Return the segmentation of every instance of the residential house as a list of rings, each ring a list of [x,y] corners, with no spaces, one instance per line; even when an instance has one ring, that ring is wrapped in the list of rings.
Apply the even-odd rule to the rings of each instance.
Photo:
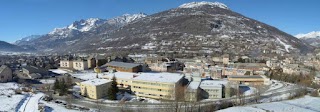
[[[88,64],[87,60],[81,59],[77,60],[74,60],[73,63],[73,69],[78,70],[87,70],[88,68]]]
[[[8,66],[4,65],[3,64],[0,68],[0,82],[3,83],[10,81],[12,81],[12,71]]]
[[[22,73],[24,74],[22,74],[24,78],[31,79],[38,79],[44,77],[49,77],[49,73],[47,69],[46,71],[46,69],[33,66],[26,66],[22,68]]]
[[[104,66],[110,68],[112,68],[116,70],[116,71],[125,72],[140,72],[141,70],[141,65],[139,64],[134,63],[130,63],[120,62],[119,62],[114,61],[110,62],[102,66]]]
[[[87,60],[88,64],[88,68],[92,69],[93,68],[100,66],[101,66],[107,63],[108,61],[106,57],[106,56],[98,54],[94,54],[90,56],[89,56],[88,60],[87,58],[88,62]]]
[[[145,61],[145,62],[151,70],[151,71],[164,72],[175,72],[178,68],[178,62],[177,60],[172,58],[157,57],[153,57],[151,58],[147,58]]]
[[[70,60],[61,60],[60,63],[60,67],[62,68],[73,69],[73,62]]]

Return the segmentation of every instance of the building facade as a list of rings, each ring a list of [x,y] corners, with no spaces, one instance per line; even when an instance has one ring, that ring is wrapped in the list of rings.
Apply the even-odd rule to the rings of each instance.
[[[68,68],[72,69],[73,67],[73,62],[69,60],[61,60],[60,63],[60,67],[63,68]]]
[[[85,60],[75,60],[77,61],[73,61],[73,69],[78,70],[87,70],[88,68],[88,62]]]
[[[4,65],[3,64],[0,68],[0,82],[3,83],[10,81],[12,81],[12,71],[8,66]]]
[[[81,95],[92,99],[99,99],[107,96],[108,88],[112,87],[111,86],[111,82],[110,80],[102,79],[92,79],[94,80],[90,80],[82,82],[80,84]]]
[[[180,74],[168,73],[143,73],[133,79],[132,84],[131,90],[139,97],[143,97],[156,99],[163,100],[174,100],[178,99],[181,95],[178,94],[184,92],[184,89],[182,89],[182,80],[184,76]]]
[[[125,72],[140,72],[141,70],[141,65],[139,64],[131,63],[119,62],[114,61],[110,62],[102,66],[106,66],[106,67],[115,69],[116,71]]]
[[[225,92],[224,90],[225,86],[227,83],[226,81],[222,81],[210,80],[206,80],[201,82],[200,87],[203,91],[202,93],[201,93],[204,99],[217,99],[224,98],[225,96]]]

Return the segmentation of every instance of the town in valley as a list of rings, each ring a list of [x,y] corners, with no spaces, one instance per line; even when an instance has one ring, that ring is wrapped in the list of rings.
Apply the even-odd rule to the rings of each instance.
[[[135,14],[127,14],[109,19],[92,18],[76,21],[66,27],[56,28],[49,33],[42,35],[34,35],[23,38],[12,43],[0,41],[0,112],[7,112],[154,112],[242,112],[320,112],[320,32],[314,32],[293,36],[266,24],[234,12],[231,7],[219,2],[202,1],[185,3],[179,6],[152,14],[139,13]]]

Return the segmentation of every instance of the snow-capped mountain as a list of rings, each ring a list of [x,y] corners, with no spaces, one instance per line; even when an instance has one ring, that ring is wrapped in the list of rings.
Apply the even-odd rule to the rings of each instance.
[[[113,31],[118,28],[131,22],[137,20],[141,18],[146,17],[146,15],[142,13],[138,13],[140,14],[125,14],[121,16],[109,19],[90,18],[85,20],[84,19],[77,21],[76,21],[69,25],[65,27],[59,28],[55,28],[54,30],[47,34],[29,41],[21,41],[17,42],[17,45],[21,45],[34,46],[35,48],[42,49],[46,49],[50,51],[56,47],[61,47],[65,45],[69,46],[75,43],[76,42],[80,42],[93,35],[101,33],[105,34]]]
[[[294,37],[296,37],[300,39],[314,38],[320,38],[320,31],[312,31],[312,32],[304,34],[300,33],[302,34],[298,34]]]
[[[143,14],[129,15],[126,14],[112,19],[105,20],[101,25],[85,20],[68,26],[55,32],[44,36],[29,43],[39,49],[54,52],[106,52],[113,52],[122,53],[130,52],[163,53],[165,54],[172,53],[176,55],[190,56],[205,54],[222,54],[226,53],[240,55],[251,55],[255,56],[262,55],[269,55],[291,53],[307,52],[313,50],[313,47],[294,37],[276,28],[250,18],[244,16],[231,10],[225,4],[216,2],[193,2],[184,4],[178,7],[147,16]],[[86,30],[81,30],[85,26],[94,26],[92,27],[85,27]],[[52,36],[53,33],[61,36]],[[72,33],[69,32],[71,28]]]
[[[48,34],[54,37],[64,38],[67,37],[79,34],[79,33],[84,32],[90,31],[93,28],[95,28],[105,23],[106,21],[107,20],[96,18],[90,18],[86,20],[81,19],[83,20],[73,22],[71,25],[61,28],[56,28]]]
[[[299,39],[304,41],[309,44],[316,47],[320,47],[320,31],[312,31],[312,32],[304,34],[298,34],[294,37],[300,38]]]
[[[135,20],[137,20],[141,18],[146,17],[147,15],[143,13],[138,13],[140,14],[125,14],[121,16],[108,20],[107,21],[108,24],[117,24],[122,26],[123,25],[131,22]]]
[[[225,4],[218,2],[209,2],[203,1],[201,2],[192,2],[183,4],[178,7],[181,8],[195,8],[200,7],[206,5],[208,5],[212,7],[217,7],[225,9],[229,9],[228,8]]]
[[[96,42],[92,47],[81,48],[81,50],[86,49],[90,49],[90,51],[98,51],[105,52],[106,50],[110,52],[114,51],[117,52],[121,51],[138,52],[177,53],[181,55],[186,55],[194,53],[205,54],[215,54],[232,53],[245,55],[274,54],[295,53],[308,51],[312,49],[312,47],[298,39],[269,25],[263,23],[234,12],[223,3],[215,2],[193,2],[189,3],[183,4],[176,8],[150,15],[130,24],[124,26],[112,33],[105,35],[101,35],[101,40]]]
[[[70,25],[66,27],[60,28],[56,28],[51,32],[48,34],[50,35],[58,37],[67,37],[73,35],[75,35],[81,32],[87,32],[102,25],[107,23],[108,24],[119,26],[123,26],[123,25],[135,20],[146,16],[145,14],[141,13],[139,14],[125,14],[121,16],[107,20],[108,19],[91,18],[84,20],[76,21]]]

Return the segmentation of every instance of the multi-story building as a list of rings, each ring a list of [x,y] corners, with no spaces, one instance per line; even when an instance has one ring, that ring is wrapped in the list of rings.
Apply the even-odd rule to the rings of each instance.
[[[111,87],[111,83],[112,81],[105,79],[92,79],[94,80],[90,80],[82,82],[80,84],[81,95],[82,95],[89,98],[94,99],[99,99],[107,96],[108,87],[109,88]]]
[[[131,86],[132,84],[132,82],[133,78],[137,77],[139,75],[138,73],[122,72],[110,72],[102,76],[102,78],[110,80],[112,80],[113,77],[115,77],[118,85],[125,87]]]
[[[182,84],[182,80],[184,76],[185,75],[173,73],[142,73],[137,76],[138,77],[133,78],[131,90],[139,97],[144,97],[156,99],[175,100],[180,98],[180,97],[184,95],[179,95],[179,93],[184,93],[185,90],[183,89]]]
[[[73,67],[73,62],[69,60],[61,60],[60,63],[60,67],[63,68],[67,68],[72,69]]]
[[[130,63],[120,62],[119,62],[114,61],[110,62],[102,66],[106,66],[106,67],[115,69],[116,71],[125,72],[137,72],[141,71],[141,65],[139,64],[134,63]]]
[[[240,76],[232,75],[234,76],[229,76],[228,79],[231,83],[232,82],[241,84],[250,85],[260,85],[267,84],[269,83],[269,79],[266,77],[262,75],[251,75],[253,76],[246,75]]]
[[[150,58],[147,58],[145,61],[145,62],[149,67],[152,70],[150,71],[165,72],[172,72],[176,71],[177,67],[178,69],[178,64],[176,59],[169,58],[159,57],[154,57]]]
[[[2,83],[10,81],[12,81],[12,71],[8,66],[4,65],[3,64],[0,68],[0,82]]]
[[[225,97],[225,93],[224,89],[226,84],[227,84],[227,81],[213,80],[205,80],[201,82],[200,87],[203,91],[202,93],[201,93],[204,99],[218,99],[223,98]]]
[[[88,68],[93,68],[101,66],[107,63],[108,61],[106,57],[106,56],[98,54],[94,54],[90,56],[89,57],[87,63],[88,61]]]
[[[73,61],[73,69],[78,70],[87,70],[88,68],[88,64],[87,60],[79,59],[81,60],[77,60]]]
[[[187,101],[196,101],[200,100],[200,87],[199,89],[200,82],[198,81],[193,81],[191,82],[190,82],[186,90],[185,99]]]

